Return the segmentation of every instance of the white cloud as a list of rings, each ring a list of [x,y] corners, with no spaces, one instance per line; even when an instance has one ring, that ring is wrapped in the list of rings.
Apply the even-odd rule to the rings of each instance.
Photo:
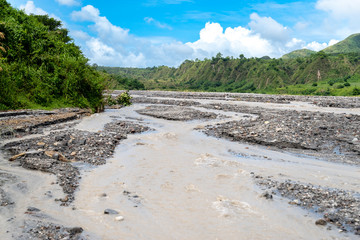
[[[37,8],[34,3],[33,1],[29,1],[24,5],[20,5],[20,9],[22,9],[26,12],[25,13],[29,14],[42,15],[48,15],[48,13],[42,9],[41,8]]]
[[[53,14],[50,14],[44,10],[40,8],[36,7],[33,1],[27,1],[25,5],[20,5],[19,9],[20,9],[24,10],[26,14],[43,15],[47,15],[52,18],[56,19],[60,21],[62,21],[59,17]],[[63,21],[63,25],[67,25],[64,23]]]
[[[270,42],[268,40],[261,38],[259,34],[254,34],[251,30],[241,27],[231,28],[227,28],[224,33],[223,29],[219,23],[206,23],[205,27],[200,32],[200,39],[192,43],[190,42],[185,44],[195,50],[195,57],[199,58],[210,57],[215,55],[219,52],[226,56],[233,56],[237,57],[241,54],[244,54],[246,56],[255,56],[259,57],[272,54],[272,50]]]
[[[144,20],[146,22],[149,24],[155,24],[155,26],[157,26],[159,28],[173,30],[171,29],[173,28],[168,25],[164,23],[162,23],[158,21],[151,17],[145,17]]]
[[[99,18],[100,12],[99,10],[91,5],[86,5],[88,6],[82,7],[81,11],[75,11],[71,14],[73,19],[75,20],[82,21],[93,21],[95,22]]]
[[[318,0],[316,3],[316,8],[321,11],[327,14],[323,19],[320,25],[321,29],[317,30],[325,35],[330,33],[330,37],[344,38],[354,33],[360,32],[360,24],[359,26],[360,18],[360,0]]]
[[[340,0],[342,1],[336,0],[318,0],[316,4],[316,8],[330,13],[335,17],[338,18],[342,18],[356,20],[360,20],[360,1],[356,0]]]
[[[77,1],[75,0],[56,0],[59,4],[69,6],[76,6],[81,4]]]
[[[314,41],[310,43],[309,43],[302,48],[304,48],[309,49],[314,51],[318,51],[322,50],[339,42],[338,40],[333,39],[328,42],[330,43],[321,43]]]
[[[338,40],[332,39],[331,41],[330,39],[328,46],[331,46],[336,44],[340,41]]]
[[[100,11],[94,7],[90,5],[84,7],[79,11],[73,11],[72,16],[73,20],[90,22],[88,28],[92,31],[91,35],[81,31],[76,31],[71,34],[81,44],[83,51],[92,63],[110,66],[145,67],[162,65],[177,66],[182,63],[185,59],[198,59],[210,58],[220,52],[225,56],[231,56],[238,57],[241,53],[248,57],[261,57],[267,55],[271,57],[280,57],[284,54],[296,49],[307,48],[315,50],[320,50],[335,42],[333,39],[329,44],[315,42],[307,43],[301,39],[290,37],[291,31],[286,27],[280,24],[273,19],[268,17],[261,17],[256,14],[251,14],[249,27],[229,27],[225,29],[218,23],[206,23],[204,28],[200,30],[198,40],[192,42],[182,43],[171,38],[161,37],[148,38],[140,37],[130,34],[130,31],[114,25],[105,17],[100,15]],[[143,19],[148,22],[154,24],[156,20],[150,17]]]
[[[109,20],[105,17],[100,17],[100,11],[96,8],[91,5],[87,5],[80,10],[82,11],[74,11],[72,14],[72,19],[80,21],[87,21],[95,23],[95,24],[91,26],[92,30],[97,33],[98,37],[103,40],[106,44],[110,45],[114,45],[122,43],[127,43],[129,39],[129,30],[111,24]]]
[[[250,28],[254,31],[258,33],[264,38],[269,40],[273,42],[277,42],[284,43],[290,40],[289,28],[285,27],[270,17],[261,17],[256,13],[254,13],[250,15],[251,22],[249,24]]]

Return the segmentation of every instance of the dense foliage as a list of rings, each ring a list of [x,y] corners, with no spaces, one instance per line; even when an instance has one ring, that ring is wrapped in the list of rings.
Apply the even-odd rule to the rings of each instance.
[[[267,57],[259,58],[246,58],[242,55],[238,58],[223,57],[219,54],[211,59],[199,60],[193,61],[187,60],[177,68],[173,68],[164,66],[149,68],[121,68],[101,67],[101,69],[118,76],[125,78],[137,79],[144,84],[146,89],[186,90],[197,91],[213,91],[246,92],[275,93],[288,94],[341,95],[357,95],[357,90],[360,86],[360,54],[355,53],[351,54],[345,54],[329,55],[323,52],[318,52],[307,57],[284,59],[271,59]]]
[[[0,110],[22,108],[53,107],[75,106],[96,108],[100,105],[102,100],[103,83],[105,75],[99,72],[88,64],[88,59],[85,58],[78,46],[75,45],[68,34],[68,30],[61,27],[61,22],[47,16],[28,15],[21,11],[13,8],[4,0],[0,0],[0,48],[2,57],[0,63]]]

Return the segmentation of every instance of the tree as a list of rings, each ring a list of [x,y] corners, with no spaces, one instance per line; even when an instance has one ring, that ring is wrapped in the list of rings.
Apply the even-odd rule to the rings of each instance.
[[[6,51],[4,47],[2,46],[4,46],[2,42],[0,42],[0,59],[2,56],[2,52],[4,52],[5,54]],[[4,40],[5,38],[5,36],[3,32],[0,32],[0,40]],[[1,65],[0,67],[0,71],[2,71]]]
[[[217,59],[221,59],[223,55],[221,55],[223,54],[219,52],[217,53],[215,58]]]

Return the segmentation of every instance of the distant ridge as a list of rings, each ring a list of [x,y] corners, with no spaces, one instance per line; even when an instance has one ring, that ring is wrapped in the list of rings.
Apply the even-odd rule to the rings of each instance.
[[[301,50],[296,50],[282,56],[281,58],[284,59],[290,59],[307,57],[311,55],[316,53],[316,51],[314,51],[307,49],[299,49]]]
[[[332,54],[351,53],[360,53],[360,33],[355,34],[351,35],[344,40],[339,42],[338,43],[324,49],[323,51],[328,54]]]
[[[355,53],[360,53],[360,33],[356,33],[351,35],[342,41],[339,42],[322,50],[324,52],[327,54],[334,54]],[[316,51],[314,51],[307,49],[299,49],[286,54],[281,57],[283,59],[291,59],[308,57],[311,55],[316,53]]]

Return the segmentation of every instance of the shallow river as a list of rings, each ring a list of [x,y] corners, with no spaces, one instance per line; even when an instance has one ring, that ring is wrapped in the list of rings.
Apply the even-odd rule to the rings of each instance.
[[[211,137],[193,129],[224,120],[191,121],[185,122],[163,120],[137,114],[134,110],[144,108],[145,105],[136,104],[119,110],[110,110],[84,119],[76,128],[91,131],[100,131],[107,122],[115,118],[147,124],[153,131],[135,135],[131,135],[118,146],[114,155],[105,165],[94,168],[81,164],[82,176],[79,191],[75,194],[74,210],[70,207],[60,207],[53,200],[45,198],[40,184],[36,191],[30,194],[31,206],[38,207],[65,226],[82,226],[91,239],[225,239],[354,239],[355,235],[340,233],[334,226],[332,231],[313,223],[320,217],[315,214],[288,204],[289,200],[276,196],[271,200],[260,197],[262,192],[254,183],[251,172],[281,180],[289,179],[319,185],[350,190],[359,190],[360,180],[360,167],[334,163],[310,157],[270,150],[264,147],[237,143]],[[56,179],[36,172],[38,181],[44,181],[48,184]],[[214,111],[235,119],[244,117],[240,114]],[[117,210],[119,215],[104,215],[104,208]],[[119,216],[125,217],[123,221],[115,220]],[[23,206],[29,205],[29,201],[24,200]],[[60,191],[52,193],[61,195],[60,188],[55,186]]]

